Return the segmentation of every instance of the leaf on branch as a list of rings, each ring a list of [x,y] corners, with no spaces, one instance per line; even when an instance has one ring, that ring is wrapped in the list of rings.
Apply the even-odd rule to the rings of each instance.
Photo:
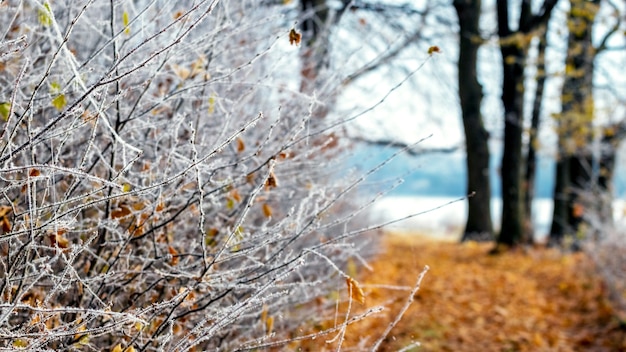
[[[244,139],[238,138],[237,141],[237,152],[241,153],[242,152],[245,150],[245,144],[243,140]]]
[[[64,94],[59,94],[52,100],[52,104],[57,110],[61,111],[67,104],[67,102]]]
[[[365,304],[365,297],[364,293],[362,289],[359,285],[358,282],[351,277],[346,277],[346,281],[351,298],[358,302],[362,304]]]
[[[441,49],[437,46],[430,46],[428,50],[428,54],[431,55],[434,53],[442,53]]]
[[[181,65],[172,64],[171,67],[175,75],[184,81],[185,80],[189,78],[191,74],[191,72],[188,68],[180,66]]]
[[[169,247],[168,245],[168,251],[172,258],[170,261],[170,264],[175,266],[176,265],[177,265],[179,261],[178,252],[175,248],[170,245]]]
[[[21,349],[26,348],[29,346],[28,340],[24,339],[17,339],[13,341],[13,347]]]
[[[242,199],[237,189],[232,189],[230,192],[230,197],[237,202],[241,202]]]
[[[262,207],[263,211],[263,214],[268,218],[272,216],[272,209],[270,205],[266,203],[264,203]]]
[[[215,238],[219,232],[216,228],[210,228],[207,232],[205,238],[205,245],[212,247],[214,247],[217,243],[215,239]]]
[[[208,107],[208,113],[209,115],[213,114],[215,110],[216,98],[216,94],[214,93],[212,93],[208,101],[209,106]]]
[[[124,32],[126,35],[130,35],[129,19],[129,15],[127,11],[124,11],[122,15],[122,20],[124,28],[125,26]]]
[[[297,32],[296,30],[292,28],[289,33],[289,39],[290,45],[299,45],[301,42],[302,34]]]
[[[64,235],[67,231],[63,229],[60,230],[53,233],[49,233],[48,236],[49,239],[52,247],[56,247],[57,246],[62,249],[64,249],[68,248],[70,243],[69,241]]]
[[[276,177],[273,171],[270,171],[270,173],[265,184],[266,188],[268,189],[272,188],[276,188],[278,186],[278,182]]]
[[[127,204],[120,204],[118,207],[111,212],[111,218],[114,219],[121,218],[127,216],[131,214],[131,211]]]
[[[38,18],[41,25],[45,27],[53,25],[52,24],[52,12],[50,6],[48,2],[45,2],[43,5],[44,9],[39,9],[38,12]]]
[[[7,102],[3,102],[1,103],[0,104],[0,118],[2,118],[2,120],[6,122],[9,120],[9,116],[11,107],[11,103]]]

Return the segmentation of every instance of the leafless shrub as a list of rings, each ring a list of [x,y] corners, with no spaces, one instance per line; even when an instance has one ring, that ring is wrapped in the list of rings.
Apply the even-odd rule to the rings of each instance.
[[[0,251],[0,347],[36,350],[194,350],[229,350],[253,348],[277,337],[300,324],[325,318],[308,302],[327,293],[329,285],[345,274],[336,270],[357,254],[358,246],[348,240],[361,233],[348,224],[360,211],[342,204],[359,179],[348,181],[335,173],[342,159],[327,157],[338,148],[328,121],[310,122],[319,101],[294,89],[293,77],[299,74],[296,49],[288,46],[287,34],[292,25],[276,11],[256,1],[154,1],[32,1],[6,1],[1,5],[0,86],[2,129],[0,136]]]

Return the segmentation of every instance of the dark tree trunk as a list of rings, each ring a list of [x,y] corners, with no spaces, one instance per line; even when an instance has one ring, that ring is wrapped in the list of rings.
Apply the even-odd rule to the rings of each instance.
[[[524,68],[526,64],[528,43],[526,39],[528,34],[533,30],[546,24],[555,5],[558,0],[545,0],[537,16],[533,15],[531,9],[531,1],[527,0],[521,1],[519,14],[518,28],[515,32],[511,30],[509,19],[509,1],[497,0],[498,33],[502,58],[503,81],[502,92],[502,101],[504,109],[504,147],[501,167],[502,189],[502,223],[500,233],[497,240],[498,244],[514,246],[524,242],[524,209],[523,205],[524,189],[522,182],[522,173],[523,167],[522,148],[524,93]]]
[[[460,27],[460,50],[458,62],[458,80],[467,155],[467,190],[474,195],[468,198],[468,216],[462,240],[493,240],[493,228],[490,210],[491,192],[489,170],[489,164],[488,133],[484,127],[481,113],[482,87],[477,79],[477,52],[480,45],[479,22],[481,10],[481,0],[455,0],[454,5],[458,16]]]
[[[508,1],[498,1],[498,31],[501,42],[501,49],[503,70],[502,101],[504,109],[504,147],[501,167],[502,189],[502,223],[500,233],[498,237],[498,243],[512,246],[521,242],[524,234],[523,229],[522,182],[522,144],[523,122],[524,67],[526,56],[526,50],[518,43],[506,43],[507,39],[511,38],[512,33],[509,28],[508,7]]]

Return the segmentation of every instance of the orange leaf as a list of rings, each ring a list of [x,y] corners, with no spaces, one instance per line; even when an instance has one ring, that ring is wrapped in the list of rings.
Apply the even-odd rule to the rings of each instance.
[[[290,45],[294,45],[295,44],[297,45],[301,43],[301,39],[302,37],[301,33],[299,33],[294,29],[292,28],[289,33],[289,39]]]
[[[237,190],[236,189],[232,189],[230,193],[230,197],[234,200],[238,202],[241,202],[241,197]]]
[[[272,209],[269,204],[265,203],[264,202],[262,209],[263,207],[263,212],[265,216],[269,218],[270,217],[272,216]]]
[[[40,175],[40,171],[37,169],[31,169],[29,173],[29,176],[34,177],[38,176]]]
[[[245,145],[242,139],[240,138],[238,138],[237,141],[237,152],[243,152],[245,149]]]
[[[111,218],[114,219],[124,217],[130,214],[131,214],[131,210],[129,208],[126,204],[120,204],[116,209],[111,212]]]
[[[572,214],[574,218],[582,218],[585,213],[585,208],[582,204],[578,203],[576,203],[573,205]]]
[[[179,264],[178,263],[179,258],[178,257],[178,252],[174,247],[170,246],[168,246],[168,251],[171,256],[172,254],[172,259],[170,260],[170,264],[175,265]]]
[[[363,291],[359,285],[357,281],[350,277],[346,277],[346,284],[347,282],[348,289],[351,295],[351,298],[360,303],[363,304],[365,303],[365,296]]]
[[[430,46],[428,50],[428,54],[431,55],[434,53],[440,53],[442,52],[440,48],[437,46]]]

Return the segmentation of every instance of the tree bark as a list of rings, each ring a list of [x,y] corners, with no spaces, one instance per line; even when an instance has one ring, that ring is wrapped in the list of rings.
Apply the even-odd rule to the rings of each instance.
[[[524,222],[524,209],[523,204],[524,188],[522,182],[523,159],[522,154],[522,144],[524,105],[524,70],[527,58],[528,34],[537,28],[546,24],[555,5],[558,0],[546,0],[537,14],[533,15],[531,9],[531,1],[523,0],[520,5],[518,28],[515,32],[511,30],[509,20],[509,10],[510,2],[505,0],[497,0],[498,31],[502,61],[503,80],[502,91],[502,101],[504,108],[504,147],[501,167],[502,187],[502,223],[500,233],[497,240],[498,244],[514,246],[525,241]]]
[[[488,144],[489,135],[484,126],[481,113],[481,105],[483,94],[482,88],[477,78],[477,54],[480,44],[479,22],[481,11],[481,0],[454,0],[454,6],[458,16],[460,28],[460,50],[458,64],[458,87],[461,104],[467,156],[467,191],[474,195],[468,198],[468,215],[462,241],[471,240],[493,240],[493,228],[490,209],[491,205],[491,191],[489,169],[489,162],[490,158]]]
[[[530,136],[527,150],[525,180],[525,193],[524,202],[525,220],[524,224],[525,238],[531,243],[534,239],[534,229],[532,225],[532,206],[535,194],[536,165],[537,163],[536,156],[536,152],[538,145],[538,140],[537,136],[541,123],[541,113],[543,105],[543,94],[546,80],[545,67],[545,53],[547,45],[547,25],[542,30],[538,38],[539,42],[538,44],[536,84],[531,121]]]
[[[558,120],[559,144],[559,161],[557,165],[557,180],[555,184],[553,221],[549,238],[549,243],[553,245],[560,245],[565,236],[575,236],[579,231],[579,226],[583,222],[582,215],[585,203],[580,196],[580,191],[592,189],[592,159],[589,147],[591,140],[592,123],[594,114],[593,91],[593,63],[595,56],[595,51],[592,44],[592,28],[599,1],[572,0],[568,17],[568,53],[566,61],[566,75],[562,90],[562,111]]]
[[[513,33],[509,30],[508,1],[498,1],[498,31],[501,42],[502,67],[503,71],[502,99],[504,110],[504,147],[501,167],[502,189],[502,223],[500,233],[498,237],[498,243],[512,246],[522,242],[523,231],[522,182],[522,144],[523,122],[524,67],[526,56],[525,48],[517,43],[505,44],[505,40],[509,39]]]

